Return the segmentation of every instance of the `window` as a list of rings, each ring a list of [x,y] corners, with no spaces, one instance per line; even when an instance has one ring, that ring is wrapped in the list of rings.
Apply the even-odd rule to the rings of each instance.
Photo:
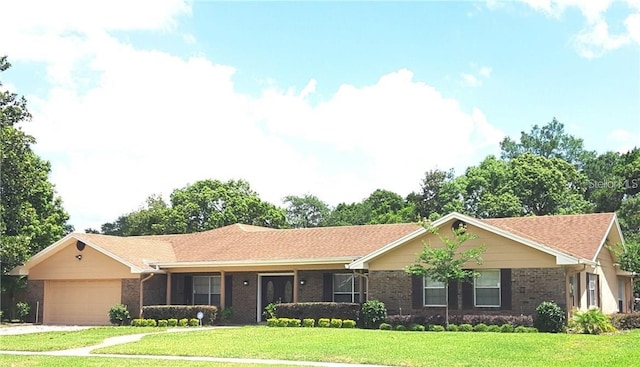
[[[333,274],[333,302],[349,302],[360,303],[360,278],[351,274]],[[366,300],[366,279],[364,279],[364,300]]]
[[[574,274],[569,276],[569,296],[571,303],[572,308],[579,308],[580,306],[580,301],[579,278],[579,272],[578,274]]]
[[[424,306],[446,306],[446,290],[445,283],[436,281],[426,276],[424,278]]]
[[[587,303],[588,307],[598,307],[599,303],[598,296],[599,276],[595,274],[587,273]]]
[[[193,305],[220,305],[220,286],[221,276],[193,276]]]
[[[500,270],[478,270],[479,276],[474,281],[474,289],[475,307],[500,307],[501,303],[500,274]]]

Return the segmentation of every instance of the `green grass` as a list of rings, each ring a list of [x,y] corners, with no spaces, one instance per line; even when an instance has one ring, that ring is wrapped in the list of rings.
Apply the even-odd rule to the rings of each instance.
[[[59,350],[83,347],[98,344],[107,338],[115,336],[164,331],[164,328],[140,327],[97,327],[88,329],[76,331],[61,331],[14,335],[6,335],[0,336],[0,350],[27,351],[46,351]]]
[[[139,342],[100,349],[98,353],[179,355],[276,359],[413,366],[567,366],[635,366],[640,358],[640,331],[611,335],[527,334],[475,333],[446,332],[442,333],[424,332],[406,332],[348,329],[242,327],[235,329],[223,329],[186,333],[170,334],[166,333],[147,336]]]
[[[41,356],[24,356],[0,355],[0,366],[7,367],[109,367],[121,367],[125,366],[138,367],[173,367],[177,366],[184,367],[230,367],[234,366],[245,367],[275,367],[279,365],[266,365],[227,363],[201,362],[189,361],[172,361],[136,359],[88,357],[63,357]]]

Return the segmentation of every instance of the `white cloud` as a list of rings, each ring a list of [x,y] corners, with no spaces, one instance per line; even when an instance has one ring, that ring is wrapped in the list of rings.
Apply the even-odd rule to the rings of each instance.
[[[482,84],[480,80],[478,78],[471,74],[465,73],[461,73],[460,75],[462,80],[465,85],[472,87],[476,87],[481,85]]]
[[[359,87],[345,84],[322,102],[313,105],[307,98],[314,93],[318,81],[312,78],[299,94],[292,85],[280,90],[276,81],[270,80],[258,98],[239,93],[234,86],[234,67],[216,64],[203,57],[178,57],[164,52],[138,49],[111,36],[109,30],[141,29],[170,30],[176,17],[190,12],[182,2],[166,2],[155,10],[153,6],[127,9],[139,16],[149,10],[148,17],[139,23],[132,22],[135,14],[121,15],[105,5],[97,12],[87,9],[77,10],[74,18],[51,5],[48,16],[31,18],[31,23],[11,32],[11,42],[3,45],[13,60],[35,60],[47,63],[51,87],[45,95],[28,96],[34,120],[23,127],[39,139],[35,150],[52,163],[52,177],[77,230],[95,227],[137,207],[151,194],[160,193],[167,196],[171,190],[202,179],[246,179],[262,198],[278,205],[285,195],[311,193],[332,204],[359,201],[379,187],[404,195],[417,189],[424,172],[434,167],[462,169],[495,149],[503,134],[489,124],[480,110],[464,111],[455,100],[443,96],[437,89],[414,79],[411,71],[403,69],[383,75],[375,84]],[[2,14],[3,20],[24,13],[28,7]],[[491,68],[474,68],[475,73],[484,78],[490,76]],[[69,10],[69,2],[60,8]],[[53,22],[59,14],[61,23]]]
[[[640,147],[640,131],[634,132],[622,129],[616,129],[611,132],[607,137],[607,141],[612,145],[614,150],[621,153],[627,152],[633,149],[633,148]]]
[[[460,73],[460,77],[463,85],[470,87],[480,87],[483,83],[483,79],[490,79],[492,72],[492,68],[487,66],[479,66],[474,63],[471,63],[472,72],[468,73]]]
[[[622,20],[607,19],[607,13],[614,0],[521,0],[531,7],[552,17],[559,19],[568,8],[574,7],[580,10],[586,21],[586,26],[573,37],[572,42],[578,53],[585,58],[598,58],[608,52],[632,43],[640,46],[640,0],[627,0],[626,3],[629,14]],[[618,34],[611,34],[609,27],[610,23],[619,21],[624,25],[625,31]]]

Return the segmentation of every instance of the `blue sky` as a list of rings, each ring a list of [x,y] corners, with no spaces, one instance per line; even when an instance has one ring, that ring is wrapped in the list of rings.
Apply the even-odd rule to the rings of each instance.
[[[2,6],[0,53],[8,55],[13,67],[2,75],[3,86],[27,97],[34,119],[21,127],[39,140],[34,150],[52,164],[52,178],[77,230],[98,226],[140,206],[149,194],[164,194],[200,179],[246,179],[262,198],[280,206],[283,196],[311,193],[332,204],[360,201],[379,187],[405,195],[418,188],[425,170],[455,168],[457,173],[499,150],[498,141],[558,118],[570,133],[584,139],[587,149],[625,151],[640,144],[640,1],[595,1],[563,0],[420,2],[220,2],[168,0],[164,1],[54,2],[24,1]]]

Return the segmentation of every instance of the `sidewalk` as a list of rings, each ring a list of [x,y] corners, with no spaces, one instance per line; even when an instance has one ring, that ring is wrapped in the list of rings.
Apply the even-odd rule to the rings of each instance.
[[[213,362],[270,365],[307,366],[318,367],[392,367],[390,366],[363,364],[354,364],[323,362],[299,361],[264,359],[227,358],[211,357],[181,356],[149,355],[133,355],[111,354],[91,354],[92,350],[115,345],[129,343],[138,341],[145,336],[158,333],[142,333],[114,337],[106,339],[99,344],[91,346],[65,350],[42,352],[14,351],[0,351],[0,355],[66,356],[81,357],[95,357],[114,358],[137,359],[165,360],[184,361],[196,361]],[[206,330],[209,328],[187,329],[169,329],[165,332],[193,332],[202,330]]]

